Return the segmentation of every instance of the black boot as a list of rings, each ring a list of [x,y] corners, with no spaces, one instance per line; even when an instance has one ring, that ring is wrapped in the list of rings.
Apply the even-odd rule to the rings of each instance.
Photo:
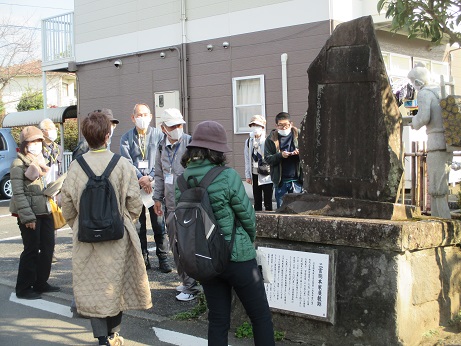
[[[143,256],[144,261],[146,268],[147,269],[151,269],[151,265],[149,260],[149,256],[148,253],[144,253]]]

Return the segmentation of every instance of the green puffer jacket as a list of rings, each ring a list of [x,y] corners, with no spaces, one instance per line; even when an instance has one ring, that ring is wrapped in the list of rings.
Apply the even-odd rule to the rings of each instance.
[[[254,210],[248,197],[239,175],[234,169],[230,168],[220,173],[213,182],[207,189],[213,211],[226,240],[230,241],[234,224],[234,213],[241,223],[237,227],[231,260],[235,262],[241,262],[250,260],[255,258],[256,254],[255,249],[253,244],[256,236],[256,219]],[[191,176],[195,176],[199,183],[207,172],[216,165],[207,160],[196,162],[191,162],[183,173],[186,180]],[[178,202],[180,195],[180,191],[176,185],[176,202]]]
[[[34,181],[27,179],[24,174],[31,162],[28,158],[20,153],[18,153],[18,158],[14,160],[11,166],[10,173],[13,195],[10,204],[10,212],[14,215],[18,215],[21,223],[23,224],[35,222],[38,215],[49,215],[50,211],[49,198],[43,194],[44,189],[43,178],[40,178]]]

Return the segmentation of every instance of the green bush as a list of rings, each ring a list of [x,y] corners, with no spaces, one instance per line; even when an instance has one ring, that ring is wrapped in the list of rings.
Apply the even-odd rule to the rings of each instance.
[[[21,97],[17,107],[17,111],[27,111],[32,110],[43,109],[43,96],[42,92],[25,91],[27,92],[23,93]]]

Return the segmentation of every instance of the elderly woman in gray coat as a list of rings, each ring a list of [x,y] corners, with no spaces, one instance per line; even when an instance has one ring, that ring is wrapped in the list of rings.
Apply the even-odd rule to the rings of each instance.
[[[74,296],[78,313],[84,316],[90,317],[94,337],[98,339],[100,345],[123,345],[123,338],[118,335],[120,328],[123,311],[133,309],[147,309],[152,306],[150,289],[139,240],[133,221],[140,213],[142,206],[138,182],[134,168],[123,156],[117,163],[109,177],[119,203],[119,210],[124,220],[125,231],[122,239],[93,243],[87,243],[78,241],[80,198],[88,180],[87,176],[77,161],[73,161],[69,168],[62,190],[62,213],[73,230],[73,241],[72,266]],[[94,111],[82,121],[81,130],[91,150],[82,156],[97,176],[102,174],[114,154],[107,149],[111,131],[110,119],[100,111]]]

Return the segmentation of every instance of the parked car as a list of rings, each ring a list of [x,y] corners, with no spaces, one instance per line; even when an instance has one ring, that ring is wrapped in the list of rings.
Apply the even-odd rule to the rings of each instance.
[[[17,145],[11,133],[11,129],[7,128],[0,128],[0,194],[2,198],[6,198],[8,199],[12,197],[12,190],[10,178],[10,167],[12,162],[17,156]]]

